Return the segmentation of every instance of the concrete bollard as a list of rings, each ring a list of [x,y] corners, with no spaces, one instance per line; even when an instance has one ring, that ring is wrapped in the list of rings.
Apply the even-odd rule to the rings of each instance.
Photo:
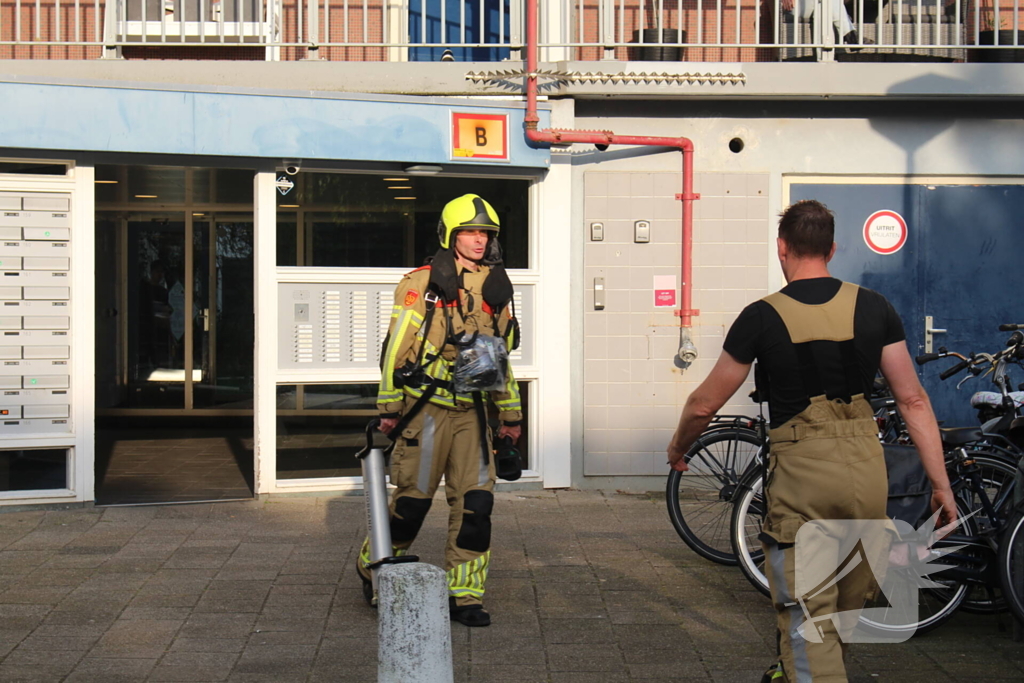
[[[379,642],[378,657],[378,683],[453,683],[453,672],[450,619],[449,615],[446,573],[436,566],[417,562],[386,565],[379,572],[378,629]]]

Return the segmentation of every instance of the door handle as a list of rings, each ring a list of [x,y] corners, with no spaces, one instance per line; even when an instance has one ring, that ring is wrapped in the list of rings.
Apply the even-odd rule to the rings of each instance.
[[[203,332],[209,332],[210,326],[210,310],[211,309],[207,308],[202,309],[200,314],[203,320]]]
[[[933,353],[933,334],[943,334],[947,333],[947,329],[939,328],[934,328],[934,320],[933,316],[925,316],[924,353]]]

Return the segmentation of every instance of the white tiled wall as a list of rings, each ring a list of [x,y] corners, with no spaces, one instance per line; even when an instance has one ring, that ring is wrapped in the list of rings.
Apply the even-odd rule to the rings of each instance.
[[[693,319],[692,332],[700,359],[684,373],[672,363],[678,348],[679,322],[671,308],[654,308],[653,277],[672,274],[680,284],[682,203],[674,198],[683,185],[680,173],[615,173],[590,171],[585,174],[585,259],[584,474],[588,476],[666,474],[665,449],[687,396],[709,372],[720,353],[725,332],[743,306],[767,294],[769,242],[774,245],[774,218],[768,214],[768,174],[696,174],[694,188],[702,197],[694,203],[693,306],[702,313]],[[752,413],[756,408],[746,397],[752,386],[752,378],[721,412]],[[635,220],[651,221],[651,242],[644,244],[633,243],[633,226]],[[594,279],[604,277],[606,290],[605,310],[594,311]],[[604,223],[604,241],[590,241],[590,223]]]

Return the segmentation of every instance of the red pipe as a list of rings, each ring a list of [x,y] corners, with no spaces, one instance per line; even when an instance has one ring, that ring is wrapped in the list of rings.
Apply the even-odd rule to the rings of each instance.
[[[693,158],[694,147],[692,141],[684,137],[666,137],[618,135],[610,131],[582,131],[566,129],[554,129],[538,130],[537,100],[538,0],[526,0],[527,76],[526,86],[527,110],[524,119],[527,139],[534,142],[561,144],[582,143],[600,145],[622,144],[626,145],[672,147],[680,149],[683,154],[683,192],[674,196],[683,202],[682,231],[681,308],[674,312],[680,318],[680,326],[686,328],[691,327],[691,317],[699,315],[699,310],[692,309],[692,203],[701,196],[692,192]]]

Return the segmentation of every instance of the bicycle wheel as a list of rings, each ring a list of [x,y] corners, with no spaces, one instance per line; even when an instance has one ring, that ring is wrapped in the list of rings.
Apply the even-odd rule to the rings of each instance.
[[[887,609],[873,620],[861,615],[859,627],[875,635],[888,636],[910,633],[922,633],[937,627],[949,619],[966,596],[969,589],[967,582],[955,579],[934,579],[937,586],[918,590],[916,614],[898,614]],[[737,496],[732,523],[734,549],[742,572],[755,588],[766,596],[770,595],[767,577],[764,571],[764,558],[758,538],[761,530],[763,497],[761,492],[763,481],[758,477]],[[864,607],[887,608],[888,604],[883,595]],[[962,530],[965,535],[976,534],[976,528],[969,519]],[[966,507],[962,501],[957,501],[961,516],[966,515]],[[914,586],[916,577],[908,576],[904,585]],[[951,544],[939,542],[935,547],[943,547]]]
[[[869,618],[865,613],[859,619],[858,628],[872,634],[883,636],[916,635],[931,631],[949,620],[966,597],[971,587],[965,580],[939,572],[928,577],[930,587],[916,589],[918,579],[917,570],[912,567],[890,567],[889,571],[901,575],[905,575],[905,579],[892,582],[899,586],[909,587],[917,593],[917,610],[907,614],[893,607],[884,595],[879,595],[875,600],[867,602],[864,609],[873,608],[878,616]],[[962,521],[956,533],[963,536],[975,536],[978,531],[973,519],[968,517],[969,512],[962,500],[957,500],[958,514]],[[935,551],[960,545],[954,539],[937,541],[932,547]],[[937,560],[936,564],[956,567],[956,553]]]
[[[1003,524],[1008,517],[1013,495],[1016,463],[998,452],[969,453],[976,463],[981,477],[981,490],[975,490],[969,485],[958,490],[957,495],[963,500],[967,511],[975,513],[973,519],[981,534],[994,529],[996,524]],[[961,606],[963,610],[970,613],[987,614],[1001,612],[1007,609],[1005,600],[998,585],[997,571],[992,570],[988,582],[972,581],[968,582],[968,592]],[[993,521],[985,510],[981,498],[982,491],[996,512],[997,521]]]
[[[668,512],[673,525],[684,542],[702,557],[729,566],[736,564],[729,536],[729,525],[732,509],[732,501],[739,479],[752,464],[758,462],[762,445],[756,431],[740,428],[721,428],[704,433],[694,444],[685,457],[690,471],[683,473],[673,470],[668,477],[666,493]]]
[[[999,565],[1000,582],[1003,595],[1010,611],[1017,620],[1024,624],[1024,509],[1017,512],[1008,525],[1000,546]]]
[[[770,596],[768,580],[764,570],[764,557],[759,538],[761,532],[764,500],[762,495],[763,477],[755,475],[743,486],[735,502],[730,526],[732,547],[741,571],[751,584],[766,596]]]

